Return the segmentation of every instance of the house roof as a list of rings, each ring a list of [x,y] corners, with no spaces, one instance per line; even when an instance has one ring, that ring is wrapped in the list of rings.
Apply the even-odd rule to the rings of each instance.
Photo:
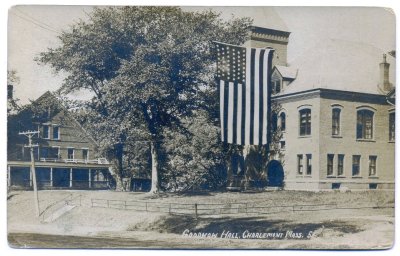
[[[55,103],[56,106],[67,115],[70,120],[74,122],[74,123],[83,133],[95,146],[99,146],[98,142],[89,134],[86,130],[75,118],[62,103],[59,98],[56,97],[52,92],[48,91],[47,91],[31,103],[36,103],[45,101],[49,101]],[[32,104],[27,106],[29,108]]]
[[[314,47],[305,52],[288,65],[292,70],[299,68],[296,79],[288,86],[283,94],[294,93],[312,89],[323,88],[333,89],[346,91],[361,92],[375,94],[382,94],[378,86],[380,75],[379,63],[382,63],[384,51],[367,44],[335,39],[330,39],[326,40],[322,40]],[[387,54],[387,61],[390,65],[389,72],[389,81],[395,86],[395,59],[391,56]]]

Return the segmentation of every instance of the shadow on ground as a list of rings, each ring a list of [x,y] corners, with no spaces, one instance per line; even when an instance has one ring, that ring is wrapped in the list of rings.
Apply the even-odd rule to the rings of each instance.
[[[217,233],[221,234],[224,230],[240,234],[247,230],[253,233],[276,233],[290,231],[297,233],[307,234],[311,231],[314,233],[318,231],[315,236],[322,236],[322,231],[327,230],[333,231],[338,237],[348,233],[357,233],[365,230],[353,223],[342,221],[327,221],[315,223],[297,223],[285,220],[267,220],[259,218],[235,218],[225,217],[216,219],[214,218],[203,218],[195,219],[194,217],[186,216],[168,216],[146,227],[141,227],[147,231],[157,231],[163,233],[167,233],[182,234],[187,228],[191,232]],[[132,231],[135,229],[129,229]]]

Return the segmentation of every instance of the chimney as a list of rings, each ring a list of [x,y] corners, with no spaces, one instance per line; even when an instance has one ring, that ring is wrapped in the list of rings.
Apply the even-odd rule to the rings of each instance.
[[[255,26],[251,26],[250,31],[250,39],[243,45],[247,47],[263,48],[267,48],[269,47],[275,49],[275,50],[272,62],[273,66],[278,65],[287,66],[287,46],[289,42],[289,38],[290,32],[278,30],[262,27]]]
[[[12,100],[13,98],[13,85],[7,85],[7,100]]]
[[[386,54],[383,54],[383,62],[379,64],[380,68],[380,82],[379,82],[382,89],[387,92],[391,90],[392,89],[392,85],[389,81],[389,69],[390,65],[386,60]]]

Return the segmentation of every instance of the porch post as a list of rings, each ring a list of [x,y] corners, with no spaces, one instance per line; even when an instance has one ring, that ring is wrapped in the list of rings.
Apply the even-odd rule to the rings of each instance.
[[[88,183],[90,189],[92,187],[91,174],[91,170],[89,167],[88,172],[88,181],[89,185]]]
[[[71,188],[73,185],[73,175],[72,168],[70,168],[70,182],[69,187]]]
[[[50,187],[53,187],[53,167],[50,167]]]

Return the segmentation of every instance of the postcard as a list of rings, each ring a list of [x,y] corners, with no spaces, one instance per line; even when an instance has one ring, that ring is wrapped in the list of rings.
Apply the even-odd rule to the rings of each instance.
[[[9,9],[7,91],[7,213],[8,245],[13,248],[178,249],[268,249],[379,250],[392,248],[394,242],[395,184],[395,91],[396,49],[395,14],[391,9],[376,7],[243,7],[95,6],[19,5]]]

